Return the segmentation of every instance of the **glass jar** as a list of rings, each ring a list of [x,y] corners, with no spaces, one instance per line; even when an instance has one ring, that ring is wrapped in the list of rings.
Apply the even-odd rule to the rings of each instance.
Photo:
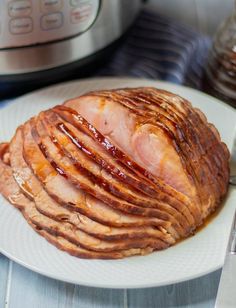
[[[213,45],[209,55],[208,63],[206,68],[202,86],[203,90],[227,102],[236,108],[236,9],[233,15],[230,16],[220,27],[217,32],[213,41]]]

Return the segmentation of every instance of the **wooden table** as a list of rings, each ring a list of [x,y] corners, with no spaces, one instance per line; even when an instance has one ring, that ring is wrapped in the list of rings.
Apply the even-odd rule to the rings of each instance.
[[[124,290],[104,289],[84,287],[66,283],[51,279],[35,273],[11,261],[4,256],[0,254],[0,307],[3,308],[96,308],[119,308],[121,307],[126,308],[130,307],[135,308],[149,308],[156,307],[160,308],[171,307],[192,307],[203,308],[214,307],[214,304],[220,276],[220,270],[200,278],[178,284],[155,288],[130,290]]]

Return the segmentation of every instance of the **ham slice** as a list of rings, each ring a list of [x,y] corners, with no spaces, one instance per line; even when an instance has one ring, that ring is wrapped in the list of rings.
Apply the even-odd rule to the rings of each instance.
[[[18,128],[10,143],[0,143],[0,191],[7,200],[20,210],[31,227],[55,246],[75,256],[86,258],[115,259],[135,255],[142,255],[169,247],[181,239],[189,236],[220,203],[227,191],[229,175],[229,153],[216,128],[208,122],[203,113],[184,99],[167,91],[150,88],[106,90],[91,92],[41,113]]]

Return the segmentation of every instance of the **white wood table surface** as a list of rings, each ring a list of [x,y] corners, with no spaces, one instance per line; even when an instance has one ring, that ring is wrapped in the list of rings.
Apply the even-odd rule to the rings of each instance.
[[[0,308],[108,308],[119,308],[121,307],[126,308],[130,307],[135,308],[149,308],[156,307],[160,308],[171,307],[186,307],[203,308],[214,307],[215,299],[220,276],[220,270],[197,279],[173,285],[155,288],[130,290],[119,290],[92,288],[65,283],[42,276],[27,269],[11,261],[4,256],[0,254]]]

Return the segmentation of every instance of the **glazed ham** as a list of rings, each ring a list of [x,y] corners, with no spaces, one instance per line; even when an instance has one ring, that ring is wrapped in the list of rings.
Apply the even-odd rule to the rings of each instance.
[[[191,235],[216,208],[220,203],[227,191],[229,175],[229,153],[225,144],[221,142],[219,134],[215,127],[209,123],[201,111],[195,108],[186,100],[172,93],[152,88],[126,89],[95,91],[66,102],[62,105],[43,112],[19,127],[11,141],[0,145],[0,191],[7,200],[20,210],[32,228],[61,250],[82,258],[116,259],[134,255],[142,255],[174,245],[178,241]]]

